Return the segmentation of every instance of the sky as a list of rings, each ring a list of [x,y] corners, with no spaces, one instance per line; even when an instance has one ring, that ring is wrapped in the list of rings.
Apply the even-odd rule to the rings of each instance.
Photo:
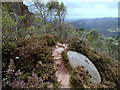
[[[118,2],[115,0],[111,1],[113,0],[109,0],[109,2],[105,2],[103,1],[99,2],[91,1],[92,2],[88,1],[84,0],[86,1],[75,0],[77,1],[74,0],[70,1],[61,0],[59,1],[63,1],[67,9],[67,12],[66,19],[71,19],[86,18],[95,18],[110,17],[118,17]],[[25,2],[23,3],[27,4],[29,3]]]
[[[75,2],[65,2],[65,4],[67,8],[67,17],[68,19],[83,18],[94,18],[109,17],[118,17],[118,3],[116,2],[77,2],[79,3]]]

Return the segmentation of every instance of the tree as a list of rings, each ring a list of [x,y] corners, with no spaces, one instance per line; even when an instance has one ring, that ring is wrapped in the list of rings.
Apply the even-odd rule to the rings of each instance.
[[[60,3],[56,0],[55,1],[52,1],[47,3],[48,9],[49,11],[52,12],[50,15],[52,15],[52,16],[50,16],[51,18],[50,20],[52,20],[52,18],[56,27],[55,28],[56,31],[58,31],[60,34],[61,35],[61,38],[63,33],[64,33],[65,30],[64,31],[63,24],[64,24],[65,15],[66,15],[66,8],[63,2]],[[52,17],[52,16],[54,16]],[[53,18],[53,17],[55,17]]]
[[[37,10],[37,15],[43,19],[44,23],[45,24],[47,20],[49,13],[47,9],[46,4],[43,3],[45,2],[34,2],[33,5],[33,7],[34,5]]]
[[[13,20],[10,14],[7,10],[8,9],[8,5],[9,4],[5,3],[3,4],[2,5],[2,33],[3,33],[2,37],[3,41],[10,40],[12,40],[10,39],[14,36],[15,38],[15,35],[12,35],[16,33],[16,28],[17,24],[14,20],[14,18]]]
[[[34,19],[34,14],[30,12],[29,11],[27,6],[26,6],[21,2],[3,2],[2,5],[2,24],[3,36],[3,40],[12,40],[10,41],[14,40],[18,40],[17,39],[22,37],[24,38],[26,34],[26,29],[30,26],[31,26]]]
[[[93,30],[90,30],[90,33],[89,31],[86,37],[88,41],[93,42],[94,42],[94,41],[99,39],[99,34],[95,29],[91,29]]]
[[[46,22],[54,22],[53,25],[54,23],[53,27],[54,26],[53,28],[56,30],[54,31],[57,31],[61,36],[63,32],[63,28],[62,28],[64,21],[66,13],[66,8],[63,3],[63,2],[60,3],[56,0],[52,1],[54,0],[50,0],[50,1],[45,4],[45,3],[41,1],[42,2],[34,2],[33,6],[35,6],[37,10],[38,16],[36,17],[41,17],[43,20],[44,24],[46,24]]]

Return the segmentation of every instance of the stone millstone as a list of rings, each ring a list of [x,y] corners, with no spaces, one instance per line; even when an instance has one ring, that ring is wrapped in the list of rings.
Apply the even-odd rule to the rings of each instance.
[[[88,70],[90,75],[92,76],[90,80],[91,82],[96,83],[100,83],[101,82],[101,78],[99,73],[96,67],[95,66],[87,57],[80,53],[73,51],[68,51],[67,54],[69,61],[70,64],[72,68],[76,68],[78,66],[82,66],[87,70]]]

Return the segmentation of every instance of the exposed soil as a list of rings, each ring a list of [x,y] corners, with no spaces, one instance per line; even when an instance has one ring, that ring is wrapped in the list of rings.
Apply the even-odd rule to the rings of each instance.
[[[53,49],[52,56],[53,56],[55,61],[53,62],[55,62],[55,66],[54,66],[57,70],[56,75],[58,78],[58,82],[61,82],[61,88],[70,88],[70,84],[69,80],[70,76],[67,68],[66,68],[64,63],[62,59],[62,55],[61,55],[64,50],[67,49],[68,45],[67,44],[57,43],[57,44]]]

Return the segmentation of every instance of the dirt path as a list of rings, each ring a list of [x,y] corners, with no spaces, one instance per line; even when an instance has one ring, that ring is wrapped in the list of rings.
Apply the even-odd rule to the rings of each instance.
[[[64,50],[67,49],[68,45],[66,44],[58,43],[53,50],[52,55],[54,57],[55,63],[55,67],[58,71],[56,73],[57,78],[58,76],[58,81],[61,82],[61,88],[70,88],[70,85],[69,87],[70,83],[69,80],[70,76],[67,68],[66,68],[64,63],[62,59],[62,55],[61,55]]]

